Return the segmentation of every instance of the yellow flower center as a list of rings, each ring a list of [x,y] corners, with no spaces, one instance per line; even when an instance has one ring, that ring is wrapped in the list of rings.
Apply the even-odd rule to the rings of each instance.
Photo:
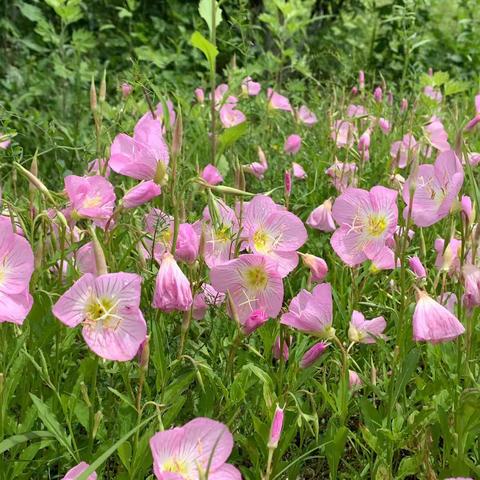
[[[160,239],[165,245],[169,245],[171,240],[172,234],[170,230],[171,229],[165,229],[160,235]]]
[[[367,227],[367,231],[370,236],[375,237],[380,237],[384,233],[386,229],[388,224],[387,219],[384,215],[371,215],[368,219]]]
[[[217,230],[215,232],[215,236],[217,241],[222,242],[226,242],[230,240],[230,228],[226,226],[222,226]]]
[[[258,230],[254,233],[253,238],[254,246],[257,251],[265,253],[269,250],[268,245],[269,237],[267,233],[262,230]]]
[[[266,288],[268,281],[268,276],[266,270],[261,266],[253,266],[246,269],[245,275],[247,287],[252,290],[263,290]]]
[[[120,324],[120,317],[116,315],[115,302],[110,298],[93,298],[86,308],[85,321],[86,326],[95,327],[100,321],[102,328],[110,328],[115,329]]]
[[[91,208],[99,206],[101,202],[101,197],[97,195],[98,196],[88,198],[84,200],[83,204],[83,208]]]
[[[191,478],[186,476],[188,473],[188,467],[185,461],[175,458],[168,459],[163,465],[161,470],[164,472],[168,472],[180,474],[186,478]]]

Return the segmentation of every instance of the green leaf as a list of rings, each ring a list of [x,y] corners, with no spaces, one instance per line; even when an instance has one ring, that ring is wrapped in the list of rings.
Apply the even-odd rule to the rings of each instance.
[[[420,354],[420,350],[417,348],[413,348],[408,354],[402,364],[401,369],[400,375],[396,378],[395,382],[395,388],[393,396],[391,400],[391,405],[395,404],[400,394],[405,388],[417,366]]]
[[[55,438],[55,435],[52,433],[44,431],[34,431],[25,433],[12,436],[0,442],[0,455],[12,448],[18,445],[26,442],[31,440]]]
[[[247,121],[240,124],[226,129],[225,129],[223,133],[219,136],[219,154],[222,154],[226,149],[232,145],[242,137],[247,132],[248,126]]]
[[[216,1],[208,0],[200,0],[198,9],[200,16],[204,19],[208,26],[210,32],[214,31],[213,30],[212,21],[213,17],[212,12],[214,4],[215,6],[215,22],[214,29],[221,23],[222,19],[222,12]]]
[[[41,10],[39,7],[21,2],[22,3],[18,3],[18,6],[22,14],[23,15],[30,20],[36,22],[43,20],[45,20]]]
[[[462,82],[453,80],[449,80],[445,85],[444,88],[445,96],[448,96],[466,91],[468,89],[468,85]]]
[[[214,71],[215,65],[215,59],[218,54],[218,49],[199,32],[194,32],[191,37],[190,41],[193,46],[203,52],[208,61],[209,65],[211,71]]]

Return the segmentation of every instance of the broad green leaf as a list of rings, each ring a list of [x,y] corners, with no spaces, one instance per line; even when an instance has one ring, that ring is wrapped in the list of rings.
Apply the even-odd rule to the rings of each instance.
[[[248,126],[247,122],[242,122],[241,124],[225,129],[223,133],[219,137],[219,154],[223,153],[226,149],[232,145],[242,137],[247,132]]]
[[[15,447],[20,444],[24,443],[31,440],[44,439],[48,439],[55,438],[55,435],[53,433],[44,431],[34,431],[12,436],[0,442],[0,454],[2,454],[10,449]]]
[[[215,22],[214,29],[221,23],[222,19],[222,12],[216,1],[208,0],[200,0],[198,9],[201,17],[204,19],[208,26],[210,32],[214,31],[213,30],[212,19],[213,21],[213,14],[212,10],[215,5]]]
[[[199,32],[194,32],[191,37],[191,44],[196,48],[203,52],[209,63],[210,70],[214,72],[215,64],[215,59],[218,55],[218,51],[216,47]]]

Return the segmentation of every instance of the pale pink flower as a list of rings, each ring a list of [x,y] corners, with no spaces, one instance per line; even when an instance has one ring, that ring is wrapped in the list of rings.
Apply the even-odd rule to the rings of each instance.
[[[474,480],[473,478],[469,477],[450,477],[448,478],[444,479],[446,480]]]
[[[417,303],[415,309],[413,317],[413,337],[414,341],[425,341],[433,344],[453,340],[460,335],[464,333],[465,329],[456,316],[429,296],[427,293],[422,291],[418,293]]]
[[[105,177],[105,178],[109,178],[111,173],[111,169],[108,165],[107,159],[95,159],[88,163],[87,174],[90,175],[101,175]]]
[[[454,151],[447,151],[439,154],[433,165],[429,164],[422,164],[410,175],[405,184],[403,190],[403,198],[407,206],[404,211],[408,213],[410,201],[410,189],[414,189],[413,202],[411,209],[412,220],[417,226],[424,227],[430,226],[444,218],[449,214],[453,204],[463,184],[464,178],[464,174],[462,166]]]
[[[270,88],[268,88],[267,92],[268,104],[270,109],[287,111],[292,112],[293,110],[287,97],[281,95]]]
[[[474,118],[469,121],[465,128],[468,131],[473,129],[480,121],[480,94],[475,96],[475,106],[476,114]]]
[[[419,145],[412,134],[407,133],[403,137],[401,141],[397,141],[393,143],[390,150],[390,154],[394,161],[394,165],[400,168],[404,168],[410,163],[416,159],[418,154]]]
[[[383,133],[386,135],[391,132],[391,125],[390,121],[384,118],[379,118],[378,123],[379,126]]]
[[[363,159],[368,160],[369,158],[369,151],[371,140],[371,132],[370,128],[366,128],[368,129],[359,137],[358,144],[358,149]]]
[[[82,177],[73,175],[65,176],[65,189],[70,201],[73,211],[72,215],[92,219],[99,222],[106,222],[112,216],[116,198],[113,187],[110,182],[100,175]]]
[[[189,280],[182,271],[172,255],[168,251],[163,254],[157,276],[152,306],[166,312],[169,312],[177,310],[182,311],[187,311],[193,303],[192,293]]]
[[[337,190],[337,191],[342,192],[350,187],[356,186],[357,180],[356,182],[355,174],[357,170],[357,165],[353,162],[341,162],[337,160],[324,172],[331,178],[332,183]]]
[[[348,121],[344,120],[336,120],[333,126],[331,133],[331,137],[336,143],[339,148],[350,147],[352,146],[357,132],[357,130],[354,124]]]
[[[401,102],[400,108],[401,112],[405,112],[408,108],[408,100],[404,98],[403,98]]]
[[[126,193],[121,201],[122,207],[127,209],[136,207],[148,202],[161,194],[161,187],[152,180],[148,180],[140,183],[132,188]]]
[[[455,238],[451,238],[447,246],[445,248],[445,240],[441,238],[437,238],[434,243],[434,247],[437,254],[435,262],[435,267],[440,270],[448,272],[451,274],[459,272],[460,264],[460,256],[462,241]]]
[[[220,109],[219,113],[221,122],[224,128],[228,128],[233,127],[242,123],[246,120],[244,113],[234,107],[236,106],[229,103],[225,103]]]
[[[351,370],[349,370],[349,386],[350,390],[356,390],[362,387],[363,383],[360,377],[355,371]]]
[[[447,151],[451,150],[448,140],[448,135],[445,129],[441,120],[434,116],[430,120],[428,125],[424,126],[424,131],[431,145],[435,148],[441,152]]]
[[[323,204],[317,207],[312,211],[307,219],[306,224],[312,228],[325,232],[332,232],[336,229],[332,214],[332,203],[330,199],[328,199],[323,202]]]
[[[299,366],[303,369],[308,368],[316,363],[318,360],[324,353],[328,347],[328,343],[322,341],[317,343],[312,347],[305,353],[300,361]]]
[[[15,323],[21,325],[28,314],[33,304],[33,300],[29,292],[29,284],[34,268],[34,259],[32,249],[30,245],[25,238],[13,232],[11,223],[5,221],[0,223],[0,323],[7,322]]]
[[[291,172],[290,170],[286,170],[284,174],[284,193],[286,198],[290,197],[292,189],[292,179]]]
[[[134,129],[134,137],[137,130],[145,130],[145,126],[153,120],[160,124],[162,128],[161,130],[164,135],[166,132],[166,127],[165,123],[168,115],[168,121],[171,128],[174,126],[176,119],[176,115],[173,104],[171,100],[166,101],[167,112],[165,114],[162,102],[158,103],[154,111],[155,115],[153,116],[151,112],[147,111],[140,119],[137,123]]]
[[[220,173],[220,172],[214,165],[210,164],[208,164],[203,170],[201,174],[201,178],[211,185],[216,185],[222,182],[223,182],[223,177]]]
[[[53,306],[53,314],[63,323],[72,329],[81,323],[83,325],[82,334],[89,348],[99,356],[108,360],[127,361],[134,358],[141,343],[146,339],[146,325],[140,308],[141,284],[142,280],[139,275],[121,272],[101,275],[97,277],[89,273],[85,274],[70,287]]]
[[[285,153],[293,155],[297,153],[300,149],[301,148],[302,140],[300,136],[296,134],[291,134],[286,140],[284,145],[284,149]]]
[[[322,283],[328,273],[328,268],[327,263],[323,259],[310,254],[301,254],[302,262],[303,260],[304,265],[308,267],[310,271],[310,278],[311,282]]]
[[[85,462],[81,462],[76,466],[69,470],[63,478],[63,480],[77,480],[79,477],[90,465]],[[93,473],[87,477],[87,480],[95,480],[97,479],[97,475],[95,472]]]
[[[269,437],[267,445],[269,449],[276,449],[278,445],[281,435],[283,427],[284,417],[284,410],[277,404],[270,430]]]
[[[465,290],[463,298],[464,303],[467,308],[471,309],[476,306],[480,306],[480,269],[474,265],[468,264],[463,267],[462,271],[464,283],[464,288]]]
[[[123,97],[128,97],[133,91],[133,86],[126,82],[125,82],[121,84],[121,89]]]
[[[250,164],[242,167],[245,171],[252,174],[258,178],[258,179],[262,180],[267,169],[268,169],[268,165],[267,160],[265,154],[261,148],[262,147],[258,147],[258,156],[259,162],[254,162]]]
[[[288,337],[290,338],[284,340],[282,349],[280,346],[280,337],[281,336],[277,335],[272,348],[273,357],[277,360],[280,361],[283,356],[284,362],[288,361],[289,357],[289,345],[292,337]]]
[[[197,88],[196,88],[194,92],[196,100],[201,104],[203,104],[205,100],[205,93],[203,89],[199,87]]]
[[[208,470],[208,480],[241,480],[241,474],[236,468],[226,462],[233,448],[233,438],[226,425],[208,418],[199,417],[189,422],[183,426],[156,433],[150,440],[150,446],[152,453],[154,474],[158,480],[197,480],[207,477]]]
[[[296,296],[291,300],[288,312],[283,314],[281,318],[281,324],[287,325],[300,331],[314,335],[326,339],[330,338],[334,335],[335,331],[332,326],[333,314],[331,285],[328,283],[316,285],[311,293],[304,289]]]
[[[261,87],[260,83],[256,82],[253,81],[251,77],[247,76],[242,82],[242,92],[251,96],[255,96],[259,94],[261,89]]]
[[[11,140],[7,135],[3,134],[0,131],[0,149],[7,149],[11,143]]]
[[[427,85],[426,87],[425,85],[423,92],[426,96],[439,103],[441,102],[443,97],[442,96],[441,92],[433,87],[434,86]]]
[[[251,312],[250,314],[242,326],[242,330],[245,335],[249,335],[268,321],[269,317],[262,309],[258,309]]]
[[[199,320],[203,319],[209,306],[219,306],[224,302],[225,298],[225,294],[217,292],[210,284],[203,283],[201,288],[201,292],[197,293],[194,298],[193,303],[193,308],[192,315],[194,319]]]
[[[229,89],[228,85],[226,84],[221,84],[216,87],[214,94],[215,107],[217,110],[225,103],[231,103],[233,107],[236,102],[234,101],[229,101],[227,98],[225,101],[225,97]],[[211,99],[211,94],[210,97]]]
[[[307,178],[307,174],[304,169],[301,165],[295,162],[292,162],[292,168],[293,176],[298,179],[303,180],[305,180]]]
[[[379,103],[382,102],[383,96],[383,92],[381,87],[377,86],[374,91],[374,100]]]
[[[455,314],[455,311],[457,303],[457,298],[455,294],[451,292],[443,292],[437,299],[438,302],[447,309],[450,313]]]
[[[351,88],[351,92],[350,92],[352,96],[356,96],[359,92],[359,89],[355,85]]]
[[[303,105],[297,110],[296,115],[297,120],[307,126],[311,126],[317,123],[319,121],[318,120],[315,114],[311,111],[310,111],[308,107],[304,105]]]
[[[360,69],[358,78],[359,82],[359,89],[362,90],[365,88],[365,74],[363,70],[361,70]]]
[[[109,165],[115,172],[139,180],[155,180],[160,181],[164,173],[169,162],[169,154],[168,147],[163,136],[162,125],[158,120],[152,119],[150,113],[150,118],[146,118],[141,124],[139,121],[135,127],[133,137],[122,133],[116,136],[112,144]]]
[[[97,274],[96,262],[95,255],[93,247],[93,242],[88,242],[77,250],[75,254],[76,263],[77,269],[83,274],[90,273],[96,276]]]
[[[349,340],[352,342],[356,342],[366,344],[375,344],[378,338],[386,338],[383,334],[386,327],[386,322],[383,316],[377,317],[371,320],[365,320],[363,313],[353,310],[348,333]]]
[[[467,154],[467,159],[471,166],[477,166],[480,162],[480,153],[472,152]]]
[[[361,105],[351,104],[347,107],[347,116],[351,118],[353,118],[364,117],[368,115],[368,113],[365,107]]]
[[[248,245],[248,249],[254,253],[264,255],[271,259],[278,267],[279,273],[284,277],[294,269],[298,262],[298,255],[296,251],[307,241],[307,233],[302,221],[297,216],[274,203],[270,196],[256,195],[244,209],[243,230]]]
[[[375,186],[369,192],[361,189],[349,188],[335,200],[332,211],[334,220],[339,226],[331,238],[331,244],[334,250],[347,265],[354,266],[371,259],[377,265],[387,258],[393,257],[391,250],[385,243],[393,237],[397,227],[398,211],[396,203],[397,192],[381,186]]]
[[[415,256],[410,258],[409,259],[408,263],[410,268],[417,278],[418,278],[422,279],[427,277],[427,273],[419,257]]]
[[[251,313],[257,310],[262,310],[271,318],[276,318],[280,312],[283,300],[283,285],[282,278],[277,269],[277,265],[271,260],[263,255],[245,254],[222,265],[215,266],[210,272],[211,283],[214,289],[224,293],[229,292],[234,303],[240,324],[244,325]]]

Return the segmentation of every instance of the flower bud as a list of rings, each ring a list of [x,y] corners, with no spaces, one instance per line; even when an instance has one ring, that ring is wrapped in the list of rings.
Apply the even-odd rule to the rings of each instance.
[[[271,426],[268,443],[267,445],[269,449],[276,449],[282,433],[284,417],[284,410],[277,405],[274,416]]]
[[[305,353],[300,361],[300,368],[304,369],[309,367],[316,363],[319,358],[321,357],[328,347],[328,343],[322,341],[316,344],[312,347]]]

